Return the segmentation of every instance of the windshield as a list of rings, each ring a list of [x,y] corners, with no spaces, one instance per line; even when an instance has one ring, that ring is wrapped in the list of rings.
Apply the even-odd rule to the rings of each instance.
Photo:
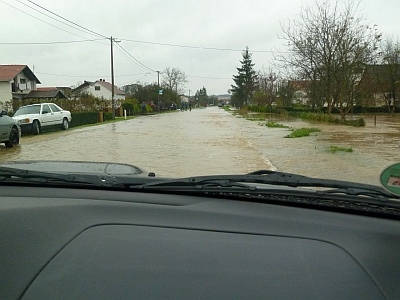
[[[40,112],[40,105],[34,105],[30,106],[27,106],[18,108],[13,115],[14,116],[16,116],[28,114],[39,114]]]
[[[380,175],[385,168],[400,161],[400,43],[398,37],[398,23],[399,1],[353,1],[283,0],[274,2],[257,0],[241,1],[138,1],[117,0],[110,5],[99,5],[98,1],[0,1],[0,8],[3,13],[0,23],[4,29],[0,44],[1,59],[0,74],[0,108],[15,116],[40,113],[40,105],[22,106],[47,102],[49,110],[39,116],[20,121],[22,136],[17,147],[7,147],[0,142],[0,162],[44,160],[102,162],[130,164],[162,177],[184,177],[201,175],[244,174],[260,170],[272,170],[314,177],[380,185]]]

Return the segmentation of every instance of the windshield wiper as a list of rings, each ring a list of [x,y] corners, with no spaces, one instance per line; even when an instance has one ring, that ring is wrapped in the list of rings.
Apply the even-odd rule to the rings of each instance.
[[[380,201],[388,201],[391,199],[400,199],[400,197],[396,196],[377,186],[365,184],[335,180],[314,178],[288,173],[265,170],[262,170],[242,175],[229,175],[201,176],[151,182],[146,184],[132,185],[129,187],[135,189],[189,191],[198,191],[202,190],[215,191],[248,192],[254,192],[256,191],[261,193],[267,189],[271,189],[267,185],[289,187],[295,188],[298,187],[305,187],[324,188],[320,190],[302,190],[302,192],[306,191],[313,192],[319,196],[331,194],[342,194],[354,196],[363,196],[373,198]]]
[[[28,170],[21,169],[17,168],[5,167],[0,167],[0,182],[20,182],[43,183],[62,183],[74,185],[78,184],[81,185],[87,185],[99,187],[125,187],[113,176],[108,175],[86,174],[81,174],[77,175],[73,174],[63,174],[48,172]]]

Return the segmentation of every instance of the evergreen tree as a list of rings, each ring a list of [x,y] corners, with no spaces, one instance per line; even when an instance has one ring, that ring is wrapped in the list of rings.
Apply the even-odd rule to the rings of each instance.
[[[209,97],[208,97],[206,88],[203,86],[204,87],[196,91],[195,98],[196,99],[198,100],[198,104],[201,106],[208,103]]]
[[[231,86],[231,91],[235,100],[235,101],[238,106],[247,105],[251,102],[255,89],[256,89],[257,75],[256,71],[253,69],[254,65],[252,61],[251,55],[247,46],[246,49],[242,53],[243,60],[240,61],[241,67],[237,68],[238,72],[238,75],[233,75],[233,80],[236,84]]]

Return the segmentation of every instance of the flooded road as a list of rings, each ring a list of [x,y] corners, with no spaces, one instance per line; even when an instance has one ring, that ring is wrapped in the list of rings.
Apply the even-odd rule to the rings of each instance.
[[[295,128],[308,127],[318,127],[323,131],[310,137],[292,139],[282,138],[290,132],[286,129],[267,128],[256,121],[249,121],[235,116],[216,107],[209,108],[147,116],[124,121],[36,136],[23,136],[20,146],[10,149],[0,146],[0,161],[15,160],[59,160],[120,162],[136,165],[146,170],[155,172],[157,176],[178,177],[195,175],[245,173],[261,169],[270,169],[317,177],[340,179],[377,184],[380,172],[387,166],[400,160],[400,119],[394,120],[389,117],[378,116],[376,128],[372,119],[366,118],[367,126],[359,128],[322,123],[312,123],[273,116],[275,121]],[[330,145],[352,147],[354,151],[350,153],[332,153],[328,151]]]

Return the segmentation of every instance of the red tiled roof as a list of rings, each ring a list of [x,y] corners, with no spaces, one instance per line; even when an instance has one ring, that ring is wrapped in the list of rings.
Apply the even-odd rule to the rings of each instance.
[[[56,87],[40,87],[42,88],[37,88],[37,91],[56,91],[59,89]]]
[[[0,81],[7,81],[11,80],[21,72],[26,66],[27,65],[0,65]]]
[[[312,82],[309,80],[295,80],[293,81],[289,81],[289,83],[293,89],[298,90],[304,90],[309,88]]]
[[[35,80],[36,82],[40,84],[40,82],[38,79],[29,68],[27,65],[0,65],[0,81],[9,81],[16,77],[19,73],[24,72],[27,77],[31,80]]]

